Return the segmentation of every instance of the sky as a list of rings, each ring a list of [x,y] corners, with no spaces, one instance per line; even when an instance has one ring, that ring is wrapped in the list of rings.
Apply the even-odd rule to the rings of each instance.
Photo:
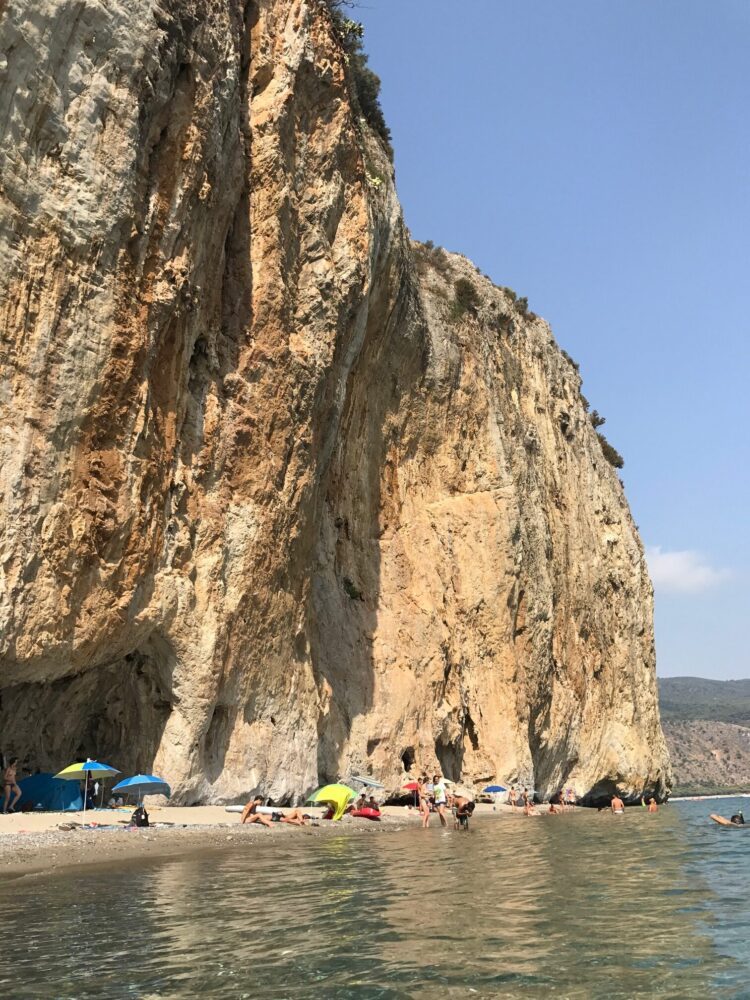
[[[394,139],[397,188],[412,235],[466,255],[499,284],[510,286],[550,323],[558,343],[580,363],[585,396],[608,420],[604,432],[626,460],[622,479],[647,551],[656,597],[657,672],[663,676],[750,677],[749,521],[750,249],[750,2],[743,0],[463,0],[360,0],[350,15],[363,23],[371,67],[382,77],[382,105]]]

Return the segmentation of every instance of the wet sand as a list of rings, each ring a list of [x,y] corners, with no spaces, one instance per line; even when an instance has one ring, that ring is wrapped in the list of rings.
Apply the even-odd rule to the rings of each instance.
[[[214,851],[245,844],[250,848],[261,838],[285,836],[302,837],[340,835],[370,835],[419,826],[420,818],[416,810],[400,806],[385,806],[380,822],[346,816],[339,822],[321,820],[323,809],[305,807],[317,825],[301,827],[278,823],[269,828],[257,824],[241,825],[239,813],[226,813],[224,806],[152,807],[147,806],[152,827],[131,829],[127,825],[133,809],[93,810],[85,812],[35,813],[0,815],[0,874],[19,876],[87,865],[114,864],[135,859],[148,859]],[[476,816],[511,816],[510,807],[478,805]],[[76,823],[82,826],[65,830],[59,827]],[[431,825],[439,823],[437,816],[432,816]],[[84,828],[83,823],[99,825]]]

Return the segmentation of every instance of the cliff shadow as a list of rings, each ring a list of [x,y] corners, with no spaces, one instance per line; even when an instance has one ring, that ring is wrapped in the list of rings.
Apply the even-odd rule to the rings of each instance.
[[[409,252],[401,222],[384,257],[375,261],[362,348],[347,377],[345,402],[339,419],[333,414],[319,443],[323,456],[331,455],[318,504],[315,569],[312,575],[308,623],[310,654],[320,697],[318,724],[318,777],[321,782],[372,771],[372,760],[387,737],[373,731],[367,716],[374,707],[376,665],[373,645],[378,625],[378,612],[381,596],[381,539],[398,508],[398,458],[404,421],[403,398],[419,384],[424,370],[423,343],[415,333],[420,324],[415,285],[406,260]],[[405,767],[414,760],[414,747],[404,747],[392,750],[401,756]],[[344,354],[352,346],[343,344],[339,351]]]
[[[126,775],[137,773],[150,773],[172,708],[171,691],[174,655],[165,640],[153,635],[142,647],[108,663],[93,666],[80,673],[48,683],[22,683],[0,690],[0,729],[5,755],[18,755],[23,773],[57,772],[71,763],[89,758],[106,762]]]

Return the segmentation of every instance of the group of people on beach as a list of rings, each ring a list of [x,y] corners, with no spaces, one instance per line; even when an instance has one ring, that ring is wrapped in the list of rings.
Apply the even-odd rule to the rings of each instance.
[[[427,828],[433,811],[438,816],[441,826],[447,827],[448,823],[446,812],[450,809],[453,815],[455,828],[467,830],[469,821],[475,809],[475,802],[466,796],[450,793],[445,779],[440,775],[433,775],[431,780],[424,773],[416,782],[416,789],[423,828]]]
[[[533,795],[526,786],[518,793],[515,786],[511,786],[508,792],[507,801],[513,811],[521,807],[525,816],[539,815],[535,807]],[[577,800],[573,789],[569,788],[567,790],[561,789],[550,797],[548,812],[553,815],[565,812],[577,806]]]
[[[272,808],[270,804],[263,806],[263,796],[256,796],[246,804],[240,820],[244,824],[257,824],[269,827],[278,822],[294,826],[305,826],[315,822],[315,817],[298,807],[286,812]],[[372,818],[379,817],[381,811],[379,803],[371,794],[368,798],[366,793],[362,792],[358,799],[347,806],[343,813],[363,814],[363,810],[368,810]],[[332,819],[334,815],[334,810],[332,806],[328,806],[326,811],[320,818],[324,820]]]

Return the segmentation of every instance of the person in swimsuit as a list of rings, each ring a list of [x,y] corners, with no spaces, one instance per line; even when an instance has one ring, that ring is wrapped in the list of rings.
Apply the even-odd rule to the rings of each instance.
[[[744,815],[740,809],[737,814],[731,815],[730,822],[735,825],[745,825]]]
[[[516,810],[517,794],[514,786],[511,786],[508,795],[508,802],[514,812]]]
[[[241,818],[241,824],[250,823],[258,823],[268,827],[272,826],[272,820],[268,817],[257,812],[258,807],[262,805],[263,800],[261,796],[256,796],[246,805]]]
[[[453,800],[454,822],[455,829],[463,829],[468,830],[469,826],[469,820],[475,809],[475,804],[473,801],[461,796],[455,796]]]
[[[430,797],[427,790],[428,786],[427,776],[423,775],[418,781],[419,810],[421,815],[422,827],[426,829],[429,825],[430,811]]]
[[[3,789],[4,795],[3,814],[16,812],[15,806],[22,794],[17,782],[17,757],[12,757],[9,762],[3,773]]]
[[[613,814],[624,814],[624,804],[622,800],[615,794],[612,798],[610,807]]]
[[[280,814],[280,822],[292,825],[301,826],[306,826],[309,816],[303,812],[301,808],[296,808],[285,814]]]
[[[652,796],[649,800],[647,809],[649,813],[654,813],[658,811],[658,807],[655,800]]]
[[[381,811],[379,803],[375,800],[374,796],[371,795],[367,804],[368,808],[378,813]]]

